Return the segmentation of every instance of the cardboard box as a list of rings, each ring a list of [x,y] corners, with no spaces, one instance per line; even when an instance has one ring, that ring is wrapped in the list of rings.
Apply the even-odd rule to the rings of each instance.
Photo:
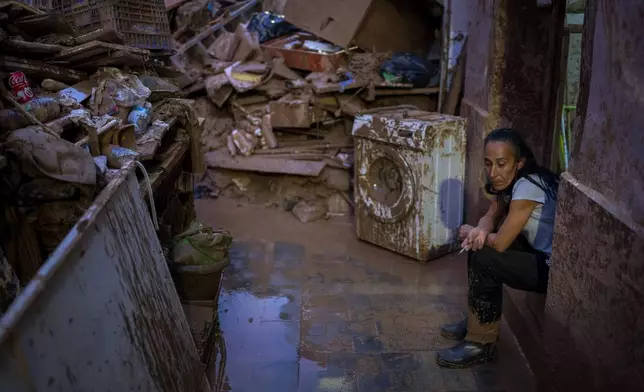
[[[409,0],[328,0],[322,1],[300,0],[287,0],[284,9],[284,14],[287,20],[297,26],[335,44],[346,48],[355,45],[366,50],[375,50],[379,52],[400,51],[426,54],[434,38],[434,29],[440,29],[440,23],[433,27],[428,2]]]

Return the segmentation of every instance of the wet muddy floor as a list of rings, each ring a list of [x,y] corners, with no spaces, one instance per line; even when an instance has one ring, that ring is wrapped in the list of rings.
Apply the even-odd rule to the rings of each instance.
[[[463,370],[440,369],[435,362],[435,350],[454,344],[439,336],[438,325],[457,320],[463,315],[466,287],[465,257],[453,255],[425,264],[421,264],[357,240],[350,220],[319,221],[307,224],[300,223],[290,213],[251,206],[242,206],[231,200],[197,200],[197,215],[204,223],[229,229],[235,238],[231,255],[232,263],[225,273],[219,305],[220,323],[227,350],[224,389],[236,392],[272,391],[286,392],[341,391],[377,392],[382,391],[509,391],[534,391],[534,381],[514,338],[505,324],[502,329],[498,363]],[[208,377],[213,379],[216,369],[211,364]]]

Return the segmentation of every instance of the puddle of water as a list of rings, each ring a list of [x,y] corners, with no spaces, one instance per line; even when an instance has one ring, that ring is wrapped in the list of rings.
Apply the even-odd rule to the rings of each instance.
[[[284,383],[297,382],[299,337],[299,321],[293,316],[293,297],[271,296],[262,298],[244,291],[235,292],[223,290],[220,295],[219,318],[221,331],[226,343],[227,352],[226,365],[226,385],[232,390],[244,391],[253,384],[258,385],[258,378],[285,379]],[[288,380],[295,377],[294,381]]]

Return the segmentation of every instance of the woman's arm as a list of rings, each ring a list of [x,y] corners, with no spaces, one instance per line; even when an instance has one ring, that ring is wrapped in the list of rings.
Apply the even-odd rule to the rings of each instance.
[[[508,248],[521,232],[531,215],[534,209],[539,203],[531,200],[512,200],[510,203],[509,211],[507,216],[501,225],[497,233],[488,235],[486,242],[486,244],[500,252],[504,252]]]
[[[494,223],[498,208],[498,200],[494,199],[485,215],[480,219],[477,225],[479,229],[489,233],[493,232],[494,228]]]
[[[471,229],[464,240],[461,245],[463,248],[476,251],[482,248],[486,243],[486,238],[494,229],[495,218],[498,210],[498,204],[497,200],[493,200],[487,212],[479,221],[477,227]]]

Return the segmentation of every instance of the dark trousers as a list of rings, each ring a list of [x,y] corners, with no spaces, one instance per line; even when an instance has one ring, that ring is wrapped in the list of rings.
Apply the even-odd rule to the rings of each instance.
[[[503,284],[516,289],[541,293],[545,293],[547,288],[549,267],[546,262],[548,256],[532,248],[524,237],[519,237],[511,247],[504,252],[499,252],[487,246],[477,252],[469,252],[468,259],[468,304],[471,311],[478,319],[479,323],[491,323],[500,320],[502,310]]]

